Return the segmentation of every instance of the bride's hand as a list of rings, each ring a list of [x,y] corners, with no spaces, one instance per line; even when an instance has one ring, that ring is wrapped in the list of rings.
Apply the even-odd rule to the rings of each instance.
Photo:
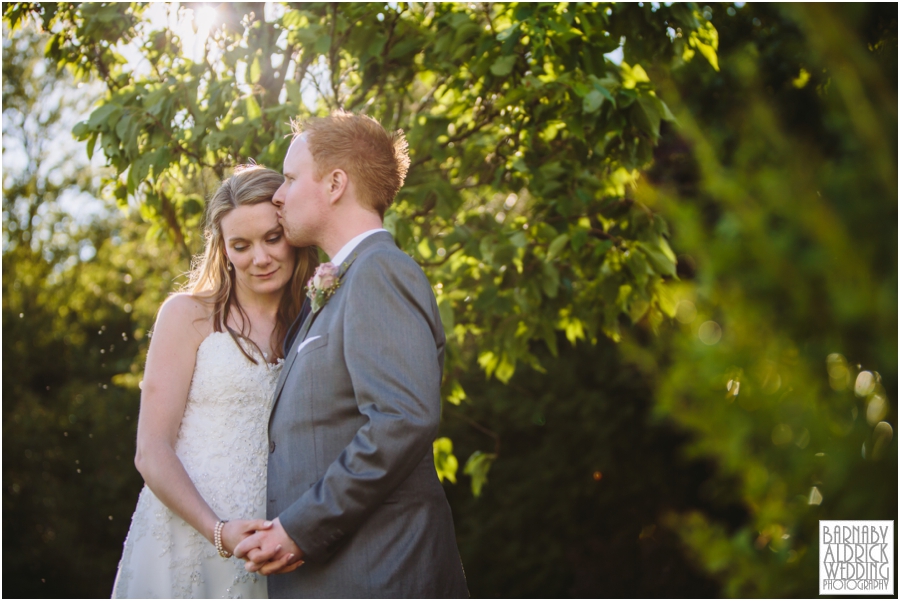
[[[273,526],[271,521],[257,519],[255,520],[232,520],[225,523],[222,529],[222,544],[226,551],[233,553],[236,546],[243,540],[257,531],[270,529]]]

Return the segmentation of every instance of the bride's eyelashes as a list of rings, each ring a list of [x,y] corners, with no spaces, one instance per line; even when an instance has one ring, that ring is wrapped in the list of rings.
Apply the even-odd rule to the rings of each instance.
[[[266,239],[267,244],[277,244],[282,240],[283,234],[279,233]],[[237,252],[243,252],[251,247],[248,245],[233,245],[232,249]]]

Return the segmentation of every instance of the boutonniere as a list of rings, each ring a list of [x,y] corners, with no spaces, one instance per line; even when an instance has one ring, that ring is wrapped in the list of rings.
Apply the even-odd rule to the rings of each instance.
[[[340,286],[340,273],[338,267],[331,262],[327,262],[318,266],[313,277],[307,282],[307,295],[311,302],[311,308],[314,313],[318,312],[327,302]]]

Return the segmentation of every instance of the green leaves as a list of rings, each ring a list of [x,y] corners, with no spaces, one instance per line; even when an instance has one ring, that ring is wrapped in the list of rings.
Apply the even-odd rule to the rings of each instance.
[[[542,264],[542,274],[541,285],[543,293],[551,299],[556,297],[558,292],[560,282],[558,269],[551,262],[546,262]]]
[[[623,61],[620,66],[620,71],[622,79],[622,87],[626,89],[633,89],[637,87],[641,84],[649,84],[650,80],[647,74],[640,64],[636,64],[632,67],[627,63]]]
[[[442,323],[445,331],[453,331],[455,325],[452,302],[448,297],[442,297],[438,305]]]
[[[550,244],[547,251],[547,261],[551,260],[562,251],[569,240],[569,235],[564,233],[555,238]]]
[[[584,97],[583,102],[583,109],[585,113],[592,113],[597,111],[601,106],[606,97],[598,90],[590,90]]]
[[[719,71],[717,52],[718,48],[718,34],[711,22],[705,21],[701,27],[691,32],[689,40],[690,47],[696,48],[716,71]],[[686,60],[691,57],[685,56]]]
[[[487,477],[490,469],[497,457],[495,453],[485,453],[480,451],[476,451],[469,457],[464,468],[464,474],[471,476],[471,486],[474,496],[479,497],[481,494],[483,486],[487,483]]]
[[[492,65],[490,69],[491,73],[498,76],[505,76],[511,73],[518,57],[515,55],[510,55],[508,56],[502,56],[497,58]]]
[[[452,442],[449,438],[443,437],[433,441],[434,464],[439,478],[442,482],[446,479],[455,485],[458,466],[458,461],[453,452],[453,446]]]
[[[654,240],[650,242],[637,242],[637,246],[647,257],[650,262],[653,269],[658,273],[668,276],[675,277],[676,273],[676,258],[668,243],[663,237],[659,236]]]
[[[630,26],[628,62],[616,65],[602,57],[620,45],[616,22],[634,8],[618,4],[526,5],[495,3],[476,10],[456,3],[437,3],[425,10],[365,4],[286,6],[280,18],[244,20],[244,5],[227,5],[221,26],[207,42],[215,50],[196,63],[185,58],[171,30],[154,31],[145,23],[138,46],[150,70],[99,72],[108,93],[88,120],[73,130],[90,152],[100,149],[116,173],[105,181],[122,204],[139,203],[154,235],[167,235],[186,258],[202,248],[198,204],[235,165],[252,160],[278,169],[288,147],[289,120],[342,108],[368,114],[392,129],[403,129],[409,141],[412,169],[384,223],[401,247],[420,263],[435,288],[441,320],[448,339],[445,374],[480,369],[489,377],[508,383],[522,363],[535,370],[543,369],[531,348],[538,343],[555,353],[559,331],[571,342],[619,337],[620,322],[646,326],[661,315],[658,298],[675,271],[671,249],[654,227],[649,208],[631,198],[641,169],[650,163],[662,121],[673,119],[642,64],[665,71],[676,58],[658,49],[673,46],[661,24],[664,20],[711,46],[713,29],[691,12],[664,8],[665,18],[643,18]],[[102,51],[104,43],[91,35],[58,39],[51,48],[66,65]],[[54,17],[62,28],[71,23],[98,31],[110,24],[90,9],[87,18],[64,10]],[[111,58],[102,68],[120,65]]]
[[[86,125],[88,130],[93,131],[100,131],[114,127],[119,115],[121,115],[122,107],[113,103],[109,103],[99,106],[91,115]]]

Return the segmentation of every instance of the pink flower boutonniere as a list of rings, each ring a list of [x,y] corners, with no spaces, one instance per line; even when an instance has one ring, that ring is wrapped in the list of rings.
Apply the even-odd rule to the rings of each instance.
[[[311,306],[313,313],[317,312],[326,304],[328,300],[340,286],[340,276],[338,267],[331,262],[327,262],[318,266],[313,277],[307,282],[307,295],[311,302]]]

